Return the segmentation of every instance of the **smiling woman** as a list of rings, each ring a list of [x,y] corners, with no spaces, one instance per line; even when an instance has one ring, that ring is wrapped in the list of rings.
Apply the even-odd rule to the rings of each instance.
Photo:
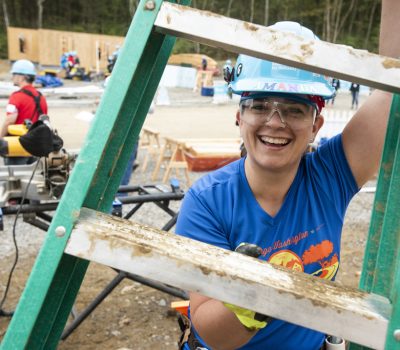
[[[314,139],[324,122],[321,112],[326,100],[333,96],[334,90],[328,80],[321,75],[248,56],[240,55],[234,68],[227,74],[232,92],[240,96],[240,104],[236,117],[247,154],[243,158],[207,175],[194,184],[187,193],[183,202],[177,224],[176,233],[233,251],[244,243],[258,246],[263,253],[259,259],[323,278],[334,280],[340,264],[340,238],[345,210],[358,187],[344,153],[341,135],[336,136],[312,153],[304,153],[307,147]],[[319,349],[323,343],[325,336],[318,332],[275,319],[266,318],[239,307],[228,307],[225,303],[191,292],[189,315],[192,321],[192,337],[204,348],[218,348],[252,350],[263,348],[280,349]],[[292,32],[312,40],[317,39],[311,31],[297,23],[281,22],[272,27],[279,30]],[[190,344],[182,349],[191,349]]]

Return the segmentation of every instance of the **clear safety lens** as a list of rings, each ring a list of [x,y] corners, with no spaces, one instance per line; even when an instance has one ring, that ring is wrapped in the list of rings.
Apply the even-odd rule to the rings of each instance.
[[[242,106],[244,109],[242,115],[242,119],[249,124],[255,126],[260,126],[269,122],[276,113],[282,124],[283,124],[296,129],[310,126],[314,123],[316,115],[316,109],[312,107],[312,103],[309,104],[300,102],[293,100],[285,99],[284,102],[280,102],[269,99],[247,99],[242,102]]]

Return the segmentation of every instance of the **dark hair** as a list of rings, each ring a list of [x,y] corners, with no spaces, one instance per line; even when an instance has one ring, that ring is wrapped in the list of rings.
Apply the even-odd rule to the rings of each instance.
[[[243,114],[245,107],[245,103],[244,105],[243,101],[240,101],[239,106],[241,115],[242,114]]]
[[[34,82],[35,78],[35,76],[33,75],[24,75],[24,79],[29,83],[30,83],[30,84]]]

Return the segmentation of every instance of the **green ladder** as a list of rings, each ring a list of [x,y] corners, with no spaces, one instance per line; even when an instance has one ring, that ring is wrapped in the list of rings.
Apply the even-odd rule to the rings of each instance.
[[[400,116],[399,112],[400,74],[400,61],[359,50],[320,41],[308,41],[291,34],[273,31],[264,27],[187,7],[189,1],[142,0],[130,27],[120,56],[96,114],[95,122],[89,133],[20,300],[0,348],[4,350],[27,349],[55,349],[57,345],[90,261],[95,261],[126,271],[232,303],[272,316],[350,340],[353,344],[351,349],[400,349],[400,306],[398,293],[400,289],[400,214]],[[201,43],[220,47],[236,53],[243,53],[355,82],[395,93],[384,150],[362,276],[360,290],[346,288],[303,274],[296,274],[237,254],[105,214],[109,209],[134,144],[137,138],[177,36]]]

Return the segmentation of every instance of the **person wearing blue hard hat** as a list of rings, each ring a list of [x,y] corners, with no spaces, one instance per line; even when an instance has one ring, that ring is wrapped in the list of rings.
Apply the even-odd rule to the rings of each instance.
[[[376,174],[381,156],[392,94],[376,90],[359,109],[341,134],[328,140],[314,152],[306,153],[307,146],[313,141],[324,122],[323,114],[324,102],[333,96],[334,90],[325,76],[240,54],[234,68],[226,75],[233,93],[241,96],[236,118],[247,153],[244,157],[204,176],[193,185],[185,195],[177,222],[176,233],[197,240],[226,249],[253,256],[267,262],[329,280],[334,280],[340,265],[341,232],[346,209],[351,199],[367,181]],[[323,349],[326,335],[297,325],[277,318],[278,312],[272,318],[225,302],[207,297],[193,291],[190,295],[189,319],[181,323],[183,332],[181,349],[233,349],[316,350]],[[400,57],[400,37],[392,35],[400,29],[399,21],[391,13],[400,13],[400,1],[383,0],[380,51],[382,55]],[[295,22],[280,22],[271,27],[280,31],[290,31],[309,39],[316,39],[312,31]],[[275,302],[253,291],[257,302]]]
[[[24,59],[20,59],[13,63],[11,70],[13,84],[19,88],[19,90],[11,94],[6,109],[6,114],[1,129],[0,137],[5,137],[8,133],[8,126],[15,124],[33,123],[37,121],[42,114],[47,114],[47,103],[45,98],[33,85],[36,74],[36,70],[34,65],[31,61]],[[12,158],[4,158],[5,165],[18,165],[31,163],[34,159],[31,157],[16,157]]]

